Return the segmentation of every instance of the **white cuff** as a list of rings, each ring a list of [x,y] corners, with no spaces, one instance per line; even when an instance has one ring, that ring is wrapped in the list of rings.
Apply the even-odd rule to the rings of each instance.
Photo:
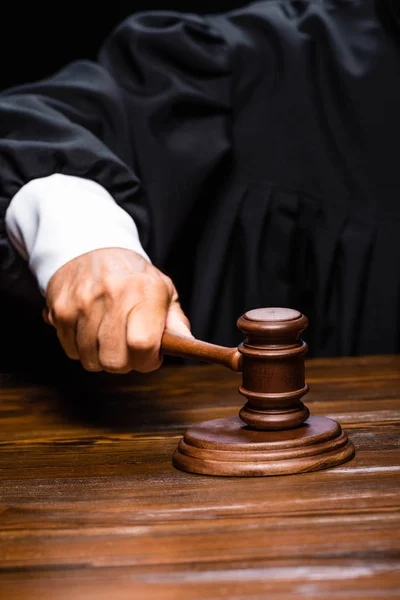
[[[110,194],[100,185],[90,180],[61,174],[54,174],[47,177],[33,180],[22,187],[13,198],[7,210],[5,221],[7,232],[14,246],[29,263],[30,268],[36,277],[42,294],[45,294],[48,282],[54,273],[62,266],[76,257],[96,249],[116,247],[133,250],[151,262],[141,245],[136,225],[128,213],[118,206]]]

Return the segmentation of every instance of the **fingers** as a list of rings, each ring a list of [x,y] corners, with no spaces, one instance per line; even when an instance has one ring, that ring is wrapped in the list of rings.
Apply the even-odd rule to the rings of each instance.
[[[111,373],[126,373],[132,370],[130,353],[127,344],[127,315],[128,311],[122,311],[117,308],[114,312],[107,312],[104,317],[98,331],[98,354],[99,362],[104,370]]]
[[[104,370],[99,357],[99,346],[98,335],[104,316],[104,307],[102,303],[98,301],[91,304],[91,309],[81,313],[78,318],[76,327],[75,340],[80,362],[87,371],[96,372]],[[67,334],[71,335],[72,332],[70,328]]]
[[[59,325],[56,328],[57,334],[59,341],[65,352],[68,357],[73,360],[79,360],[80,357],[76,341],[75,327]]]
[[[91,310],[81,314],[75,318],[59,308],[57,312],[51,311],[43,318],[56,328],[58,337],[63,348],[69,358],[80,361],[85,370],[92,372],[105,371],[112,373],[126,373],[130,371],[148,372],[158,369],[162,363],[160,348],[162,336],[165,328],[177,334],[192,337],[189,322],[176,299],[171,304],[167,287],[160,290],[159,286],[157,291],[130,310],[125,309],[119,305],[109,312],[105,312],[100,302],[91,306]]]
[[[145,300],[136,305],[129,314],[127,321],[127,346],[130,353],[130,364],[133,369],[142,372],[149,372],[158,369],[162,363],[162,358],[160,350],[162,336],[164,332],[168,308],[169,308],[170,298],[167,287],[160,281],[163,288],[159,287],[158,293],[147,296]]]
[[[158,369],[162,363],[162,356],[160,350],[162,336],[166,327],[172,331],[186,336],[193,337],[190,331],[190,325],[177,300],[171,303],[169,288],[160,282],[155,282],[152,286],[151,292],[141,301],[125,314],[123,308],[109,312],[105,314],[97,332],[98,350],[98,362],[104,370],[111,373],[125,373],[134,370],[145,373]]]
[[[79,360],[79,354],[76,342],[76,337],[75,333],[76,327],[76,317],[67,307],[67,306],[57,302],[57,306],[52,309],[54,310],[43,309],[43,317],[46,323],[53,326],[56,330],[59,341],[65,352],[68,357],[73,360]]]
[[[70,312],[58,302],[55,308],[49,312],[45,320],[54,326],[63,349],[71,359],[79,360],[85,369],[92,372],[104,370],[111,373],[126,373],[132,370],[147,372],[157,369],[161,366],[160,346],[170,300],[168,289],[160,279],[151,285],[151,294],[149,290],[140,301],[134,303],[134,307],[122,297],[108,303],[107,311],[102,301],[92,301],[86,310],[81,309],[77,315],[71,307]]]

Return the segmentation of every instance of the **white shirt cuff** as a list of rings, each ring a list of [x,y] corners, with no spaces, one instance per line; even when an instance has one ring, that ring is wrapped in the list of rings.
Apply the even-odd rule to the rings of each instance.
[[[30,268],[36,277],[42,294],[45,294],[49,280],[58,269],[76,257],[96,249],[116,247],[133,250],[151,262],[148,256],[141,245],[136,225],[128,213],[118,206],[110,194],[100,185],[95,182],[78,177],[60,174],[54,174],[47,177],[33,180],[23,186],[13,198],[7,210],[5,221],[7,233],[14,246],[29,263]]]

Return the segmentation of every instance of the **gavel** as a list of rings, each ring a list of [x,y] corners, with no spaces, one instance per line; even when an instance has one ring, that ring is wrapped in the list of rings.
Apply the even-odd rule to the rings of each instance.
[[[204,362],[220,364],[242,374],[242,383],[237,390],[248,400],[236,417],[215,420],[192,426],[188,429],[174,454],[173,463],[179,468],[190,472],[215,475],[269,475],[297,473],[339,465],[354,456],[354,447],[337,422],[325,417],[310,417],[310,412],[301,399],[309,390],[305,380],[305,357],[308,347],[300,336],[309,323],[307,317],[298,311],[288,308],[271,307],[250,310],[238,319],[237,326],[245,335],[244,341],[236,348],[229,348],[182,336],[166,331],[163,336],[161,348],[166,355],[197,359]]]

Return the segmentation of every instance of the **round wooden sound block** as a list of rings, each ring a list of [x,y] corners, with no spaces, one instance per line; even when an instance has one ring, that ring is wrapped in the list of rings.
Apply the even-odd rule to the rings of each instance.
[[[179,444],[173,456],[173,463],[178,469],[197,474],[221,476],[268,476],[294,474],[325,469],[339,465],[351,459],[355,453],[353,445],[336,421],[324,417],[312,416],[300,426],[294,429],[279,431],[263,431],[252,429],[237,417],[224,418],[204,422],[190,427]]]

